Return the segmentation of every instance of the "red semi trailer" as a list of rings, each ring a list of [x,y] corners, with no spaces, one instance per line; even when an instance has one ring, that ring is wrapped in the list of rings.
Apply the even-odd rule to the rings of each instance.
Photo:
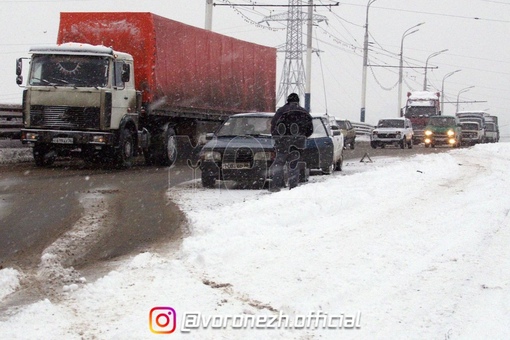
[[[233,113],[275,110],[276,64],[276,49],[243,41],[191,26],[150,13],[124,12],[61,13],[57,45],[31,47],[30,69],[23,96],[24,127],[22,131],[22,142],[34,144],[34,158],[37,165],[49,165],[60,155],[78,154],[88,162],[111,162],[127,168],[139,151],[143,151],[147,164],[171,165],[175,160],[183,139],[185,144],[195,145],[203,141],[203,137]],[[21,57],[17,63],[17,83],[23,86],[22,71],[23,62]]]

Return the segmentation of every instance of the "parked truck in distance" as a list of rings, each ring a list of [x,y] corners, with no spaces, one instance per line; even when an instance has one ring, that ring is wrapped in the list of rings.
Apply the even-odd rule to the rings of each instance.
[[[485,116],[486,124],[486,132],[487,142],[499,142],[500,136],[498,121],[498,117],[496,116],[491,115],[487,115]]]
[[[147,164],[172,165],[183,145],[193,146],[205,140],[205,133],[211,132],[233,113],[255,111],[275,111],[276,49],[235,39],[148,13],[91,12],[87,13],[61,13],[57,44],[30,48],[30,67],[25,85],[23,79],[23,58],[18,59],[16,64],[17,84],[25,87],[23,94],[23,117],[22,142],[32,144],[35,163],[40,166],[51,165],[57,156],[78,155],[88,162],[99,163],[107,162],[122,167],[129,167],[134,157],[142,151]]]
[[[483,132],[479,122],[473,121],[462,121],[461,123],[462,137],[463,145],[474,145],[482,142],[484,138]]]
[[[486,128],[486,116],[489,116],[483,111],[459,111],[455,114],[459,119],[461,123],[470,122],[474,122],[478,123],[478,132],[476,141],[472,138],[470,144],[487,143]]]
[[[441,115],[440,102],[440,92],[418,91],[408,92],[404,116],[410,120],[412,124],[414,133],[413,140],[414,144],[418,144],[424,142],[424,130],[428,122],[429,117]]]

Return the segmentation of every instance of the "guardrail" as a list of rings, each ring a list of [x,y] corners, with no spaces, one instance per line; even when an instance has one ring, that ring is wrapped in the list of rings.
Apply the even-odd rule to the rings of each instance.
[[[21,133],[20,131],[23,126],[22,113],[22,109],[21,105],[16,105],[0,104],[0,138],[19,139]]]
[[[355,122],[351,122],[351,123],[356,131],[356,134],[359,135],[370,135],[375,127],[372,125],[364,123]]]

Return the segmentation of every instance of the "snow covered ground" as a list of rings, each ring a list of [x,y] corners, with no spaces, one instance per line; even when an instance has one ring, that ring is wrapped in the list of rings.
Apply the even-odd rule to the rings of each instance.
[[[175,331],[168,338],[211,339],[492,339],[510,339],[510,177],[510,142],[457,149],[450,152],[406,158],[376,158],[373,163],[348,162],[343,172],[330,176],[313,176],[311,182],[295,189],[272,194],[257,190],[204,190],[191,183],[169,190],[168,196],[179,203],[190,221],[180,249],[174,250],[172,245],[119,260],[114,269],[94,279],[79,278],[75,283],[61,286],[61,294],[4,310],[0,315],[0,339],[156,339],[164,337],[151,332]],[[10,268],[0,269],[0,304],[16,291],[27,274]],[[42,264],[50,264],[53,250],[47,249],[41,260]],[[84,205],[85,215],[94,197],[88,197]]]

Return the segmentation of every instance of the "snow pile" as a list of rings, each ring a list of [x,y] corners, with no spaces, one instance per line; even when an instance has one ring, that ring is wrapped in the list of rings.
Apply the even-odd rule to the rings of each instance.
[[[5,268],[0,271],[0,301],[5,297],[15,291],[19,287],[20,283],[20,274],[17,270],[10,268]]]
[[[376,158],[374,163],[346,163],[345,171],[334,175],[312,177],[312,182],[290,190],[272,194],[258,190],[204,190],[189,184],[169,190],[168,195],[183,207],[190,221],[190,230],[177,253],[169,253],[170,245],[159,253],[144,253],[118,263],[116,269],[93,282],[66,288],[61,299],[30,304],[6,317],[0,317],[0,338],[50,338],[54,339],[109,338],[138,339],[154,337],[149,328],[153,308],[173,308],[177,313],[175,337],[183,336],[185,313],[201,313],[202,328],[190,330],[190,338],[211,339],[308,338],[312,339],[373,338],[510,338],[507,316],[510,312],[510,265],[509,192],[510,144],[502,143],[454,150],[448,153],[415,156],[410,159]],[[355,329],[313,327],[265,329],[224,329],[220,327],[204,326],[209,317],[245,316],[288,316],[291,320],[317,314],[356,316]]]

